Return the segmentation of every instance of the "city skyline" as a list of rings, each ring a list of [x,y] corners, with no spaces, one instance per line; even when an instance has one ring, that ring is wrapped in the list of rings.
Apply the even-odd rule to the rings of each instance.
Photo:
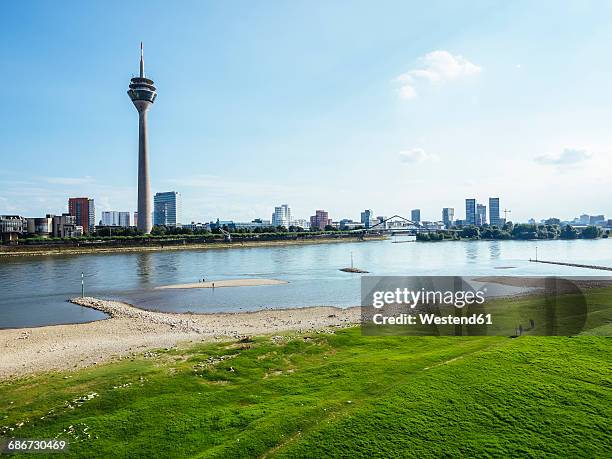
[[[60,21],[53,6],[42,2],[37,6],[9,5],[5,12],[10,23],[0,34],[8,45],[0,51],[7,70],[0,76],[0,93],[5,101],[0,112],[6,131],[0,153],[8,160],[0,175],[0,213],[29,215],[62,214],[67,196],[92,196],[98,213],[115,209],[136,210],[137,141],[133,110],[123,90],[133,68],[138,42],[146,41],[152,70],[165,95],[151,121],[151,191],[177,189],[183,196],[185,221],[209,221],[219,217],[247,221],[269,215],[276,202],[291,202],[293,214],[307,218],[316,209],[326,208],[330,215],[356,218],[364,208],[375,208],[378,214],[409,216],[410,209],[421,208],[423,220],[439,220],[442,207],[462,209],[465,197],[474,196],[485,205],[487,196],[501,196],[514,221],[612,212],[606,192],[612,137],[607,124],[612,115],[612,91],[607,91],[612,63],[600,58],[612,34],[604,18],[611,7],[592,3],[550,6],[525,3],[444,5],[434,15],[405,2],[355,5],[349,19],[340,5],[320,5],[315,9],[307,4],[243,6],[243,19],[236,18],[230,6],[190,4],[183,13],[168,16],[165,4],[142,12],[149,30],[134,30],[129,18],[118,15],[119,3],[85,9],[77,3],[63,10]],[[519,21],[528,9],[532,18],[545,11],[547,22],[535,19]],[[42,74],[46,82],[33,93],[28,90]],[[571,23],[573,28],[558,33],[557,24]],[[488,18],[475,25],[469,17]],[[197,87],[197,91],[182,92],[183,87]]]
[[[596,223],[601,224],[606,222],[605,214],[581,214],[574,216],[550,216],[536,219],[531,217],[523,222],[510,217],[505,219],[513,212],[509,209],[500,210],[500,197],[488,197],[489,207],[478,202],[477,198],[465,198],[465,211],[464,218],[456,218],[455,209],[446,207],[441,209],[441,218],[421,219],[421,209],[411,209],[410,214],[404,217],[396,213],[393,215],[418,223],[442,223],[448,228],[448,223],[472,226],[487,225],[501,227],[506,221],[514,223],[541,223],[554,220],[567,223],[585,225]],[[315,216],[310,216],[310,220],[293,214],[290,205],[286,203],[275,207],[270,220],[260,216],[249,220],[244,220],[227,216],[205,219],[188,220],[182,217],[182,200],[181,193],[174,191],[156,192],[151,217],[154,226],[191,226],[195,224],[205,224],[223,221],[243,224],[254,223],[288,227],[294,225],[305,227],[311,224],[321,211],[329,217],[329,211],[315,210]],[[138,227],[138,211],[133,212],[134,217],[132,225],[129,211],[105,210],[98,214],[94,205],[95,199],[87,197],[72,198],[68,200],[68,215],[72,215],[80,221],[86,232],[92,232],[95,226],[109,226]],[[340,224],[344,222],[361,223],[366,228],[389,217],[365,208],[356,219],[353,215],[336,216],[336,219],[329,218],[329,223]],[[8,216],[18,216],[33,219],[42,217],[16,213]],[[55,212],[45,211],[40,215],[53,216]],[[85,214],[81,209],[81,205],[86,207]],[[109,221],[121,221],[121,223],[109,223]],[[505,213],[503,219],[499,212]],[[62,210],[57,215],[63,215]],[[102,218],[96,218],[101,214]]]

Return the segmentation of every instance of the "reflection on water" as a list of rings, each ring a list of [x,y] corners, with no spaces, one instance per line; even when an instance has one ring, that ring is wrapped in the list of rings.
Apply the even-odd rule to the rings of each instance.
[[[495,260],[500,259],[501,257],[501,241],[490,241],[489,244],[489,249],[490,259]]]
[[[349,266],[352,252],[355,266],[368,271],[373,275],[449,275],[466,276],[500,274],[499,267],[513,266],[512,275],[602,275],[600,271],[527,262],[534,252],[535,241],[479,241],[428,243],[413,242],[394,244],[390,241],[362,242],[203,250],[174,250],[150,252],[14,258],[0,258],[0,328],[93,320],[104,316],[100,313],[66,303],[66,299],[80,295],[80,273],[86,274],[86,294],[93,296],[122,299],[141,306],[166,310],[208,312],[319,305],[349,306],[360,304],[360,275],[341,272],[340,268]],[[538,253],[545,259],[612,266],[612,239],[603,239],[594,241],[538,241]],[[274,278],[289,281],[284,285],[214,289],[172,290],[155,290],[155,286],[195,282],[204,277],[208,280],[248,277]]]
[[[135,256],[137,272],[141,279],[141,282],[143,286],[149,285],[151,282],[150,277],[152,273],[152,254],[149,252],[142,252],[140,253],[136,253]]]
[[[471,243],[467,242],[464,244],[465,248],[465,255],[467,263],[474,263],[477,261],[479,252],[479,248],[480,244],[476,241],[469,241],[472,242],[477,242],[475,243]]]

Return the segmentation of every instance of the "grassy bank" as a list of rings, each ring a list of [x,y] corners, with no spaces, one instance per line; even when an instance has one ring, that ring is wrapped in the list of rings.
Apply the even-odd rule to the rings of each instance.
[[[336,456],[473,456],[546,455],[570,457],[602,457],[608,454],[611,440],[608,421],[612,416],[609,362],[612,340],[600,337],[527,337],[516,339],[497,337],[362,337],[357,328],[324,334],[260,337],[245,342],[195,346],[186,350],[162,350],[86,370],[64,374],[57,373],[0,383],[0,429],[7,425],[5,435],[23,438],[64,438],[70,441],[70,457],[216,457],[259,456],[291,457],[331,455]]]

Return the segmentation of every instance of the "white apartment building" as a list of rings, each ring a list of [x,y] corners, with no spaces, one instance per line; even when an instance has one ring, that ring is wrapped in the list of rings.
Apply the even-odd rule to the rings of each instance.
[[[282,204],[281,206],[275,207],[274,213],[272,215],[272,226],[283,226],[287,228],[292,224],[291,214],[291,210],[288,204]]]

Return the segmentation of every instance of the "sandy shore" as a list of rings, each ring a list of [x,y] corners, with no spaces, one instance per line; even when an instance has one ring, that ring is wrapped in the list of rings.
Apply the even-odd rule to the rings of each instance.
[[[87,298],[77,298],[75,303],[103,311],[110,315],[109,319],[90,323],[4,330],[0,330],[0,379],[4,379],[47,371],[75,369],[125,357],[152,348],[165,348],[195,342],[235,339],[247,336],[296,331],[306,332],[331,327],[343,327],[358,323],[360,319],[360,308],[315,307],[238,313],[198,314],[174,314],[141,310],[125,303]]]
[[[180,284],[169,285],[156,287],[156,289],[182,289],[205,288],[239,287],[242,286],[257,286],[274,285],[287,284],[287,281],[273,279],[251,278],[245,278],[241,279],[231,279],[210,281],[194,283]]]

